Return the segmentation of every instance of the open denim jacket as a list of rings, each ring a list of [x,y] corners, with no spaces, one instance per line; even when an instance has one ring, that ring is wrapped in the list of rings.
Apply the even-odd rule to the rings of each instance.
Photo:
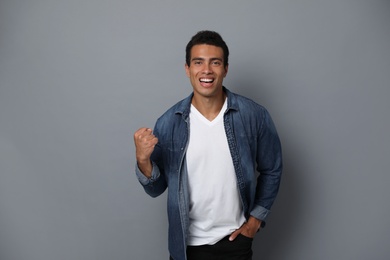
[[[270,116],[265,108],[249,99],[231,92],[224,87],[228,100],[228,107],[224,114],[224,126],[232,158],[244,212],[247,219],[251,215],[264,222],[268,214],[278,192],[282,171],[282,154],[280,141],[277,132]],[[160,196],[168,187],[168,193],[169,251],[174,260],[186,260],[186,242],[189,223],[189,199],[187,179],[186,154],[190,131],[189,114],[193,93],[190,96],[174,105],[157,120],[153,133],[159,140],[151,157],[153,169],[151,178],[146,178],[136,166],[136,172],[138,179],[148,194],[153,197]]]

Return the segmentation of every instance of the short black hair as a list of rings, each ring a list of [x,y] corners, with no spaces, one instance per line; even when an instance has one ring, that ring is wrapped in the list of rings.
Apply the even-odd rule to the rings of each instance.
[[[222,48],[224,57],[224,66],[226,67],[228,64],[229,51],[228,47],[223,39],[220,35],[220,34],[214,31],[204,30],[203,30],[194,35],[188,43],[186,47],[186,63],[189,67],[190,66],[191,52],[193,46],[195,45],[206,44],[211,45]]]

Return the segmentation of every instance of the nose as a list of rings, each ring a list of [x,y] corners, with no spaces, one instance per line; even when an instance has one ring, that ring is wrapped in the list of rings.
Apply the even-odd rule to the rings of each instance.
[[[203,72],[203,73],[208,74],[212,73],[212,68],[210,64],[208,63],[204,63]]]

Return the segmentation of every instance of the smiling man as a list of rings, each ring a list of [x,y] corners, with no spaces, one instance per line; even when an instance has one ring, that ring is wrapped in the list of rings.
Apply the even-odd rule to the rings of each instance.
[[[281,147],[277,132],[270,116],[265,108],[249,99],[231,92],[223,86],[223,81],[228,72],[228,63],[229,51],[227,45],[218,33],[211,31],[202,31],[195,34],[187,45],[185,70],[193,88],[191,95],[179,102],[163,114],[157,121],[153,130],[149,128],[141,128],[134,133],[137,163],[136,170],[137,177],[147,193],[155,198],[168,189],[169,250],[172,260],[210,260],[214,259],[233,260],[252,260],[252,239],[263,226],[278,192],[282,170],[282,158]]]

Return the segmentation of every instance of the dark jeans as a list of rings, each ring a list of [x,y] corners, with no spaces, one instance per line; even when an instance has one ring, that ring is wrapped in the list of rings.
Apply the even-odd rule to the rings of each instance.
[[[187,260],[252,260],[252,243],[253,239],[242,235],[240,235],[233,241],[228,241],[229,235],[220,241],[213,245],[193,246],[187,246]],[[171,256],[169,260],[174,260]]]

